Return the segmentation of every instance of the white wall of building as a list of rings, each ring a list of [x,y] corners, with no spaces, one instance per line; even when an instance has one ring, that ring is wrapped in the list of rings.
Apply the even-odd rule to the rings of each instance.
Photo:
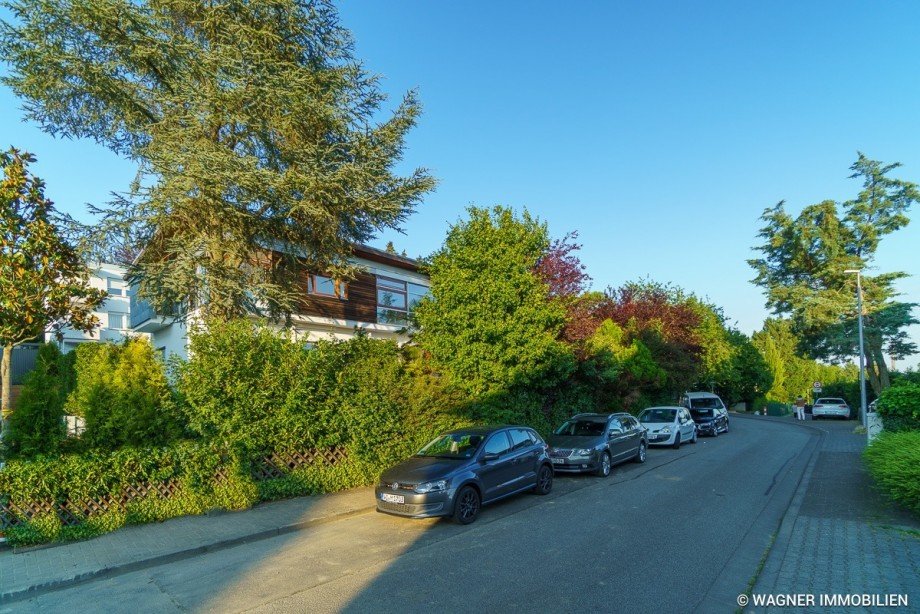
[[[108,296],[104,302],[93,314],[99,319],[100,325],[90,333],[85,333],[66,326],[60,333],[64,336],[60,341],[61,351],[68,352],[74,349],[78,344],[88,342],[121,342],[127,335],[136,336],[147,336],[143,334],[132,333],[130,329],[130,306],[129,287],[125,279],[126,270],[122,267],[106,263],[91,264],[90,286],[107,292]],[[58,341],[57,336],[47,332],[45,341]]]

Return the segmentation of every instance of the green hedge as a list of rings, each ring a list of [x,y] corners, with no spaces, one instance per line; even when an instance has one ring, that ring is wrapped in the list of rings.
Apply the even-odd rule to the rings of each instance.
[[[863,453],[870,473],[880,488],[894,500],[920,515],[920,431],[908,432],[882,432]]]
[[[877,405],[877,411],[882,416],[885,431],[899,431],[920,430],[920,384],[908,382],[890,387],[882,392]]]
[[[64,526],[54,513],[34,517],[24,524],[7,529],[6,535],[12,545],[26,545],[89,537],[114,530],[128,524],[152,522],[189,514],[199,514],[214,508],[243,509],[258,500],[258,489],[235,459],[208,446],[193,442],[181,442],[165,448],[124,448],[118,451],[46,456],[27,461],[10,461],[0,473],[0,497],[13,503],[38,502],[70,503],[66,508],[84,522],[74,526]],[[166,499],[154,494],[129,502],[124,510],[116,507],[102,514],[82,515],[78,505],[89,500],[103,501],[120,496],[126,487],[149,483],[160,483],[175,479],[179,486],[175,496]],[[229,479],[216,481],[214,475],[222,468]]]

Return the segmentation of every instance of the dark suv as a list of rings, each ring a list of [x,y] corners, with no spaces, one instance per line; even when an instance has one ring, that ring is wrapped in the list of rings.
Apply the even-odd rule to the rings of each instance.
[[[383,472],[375,491],[377,511],[416,518],[447,516],[462,524],[469,524],[477,518],[482,505],[527,490],[543,495],[550,493],[553,481],[553,471],[547,452],[548,446],[532,428],[520,426],[500,426],[463,429],[450,432],[438,437],[409,459]]]
[[[600,476],[608,476],[614,464],[630,460],[641,462],[645,461],[648,442],[645,428],[641,426],[634,417],[626,413],[612,414],[579,414],[569,419],[549,437],[550,455],[555,472],[594,472]]]

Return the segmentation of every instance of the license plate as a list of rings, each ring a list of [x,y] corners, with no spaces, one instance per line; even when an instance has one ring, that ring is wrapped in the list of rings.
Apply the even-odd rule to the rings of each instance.
[[[396,495],[387,493],[383,493],[379,496],[381,496],[381,500],[387,502],[392,503],[396,503],[400,504],[404,503],[405,499],[404,495]]]
[[[553,464],[564,464],[565,462],[565,460],[561,458],[552,458],[551,460]]]

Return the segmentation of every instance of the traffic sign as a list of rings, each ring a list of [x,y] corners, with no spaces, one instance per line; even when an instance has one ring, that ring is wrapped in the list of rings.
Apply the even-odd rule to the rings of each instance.
[[[822,388],[822,383],[818,381],[815,381],[813,384],[813,388],[817,390]]]

